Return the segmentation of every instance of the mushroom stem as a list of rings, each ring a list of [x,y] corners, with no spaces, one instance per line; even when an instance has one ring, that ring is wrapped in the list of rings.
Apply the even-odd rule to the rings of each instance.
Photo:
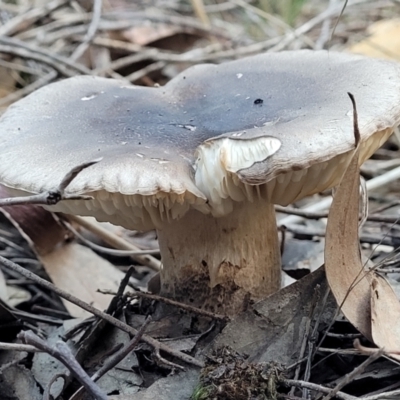
[[[229,315],[234,315],[245,309],[250,300],[259,300],[266,297],[280,288],[281,272],[281,261],[274,206],[260,199],[251,202],[239,202],[234,204],[233,212],[226,216],[218,218],[191,209],[181,220],[166,225],[158,232],[158,236],[163,264],[161,275],[161,294],[200,308]]]

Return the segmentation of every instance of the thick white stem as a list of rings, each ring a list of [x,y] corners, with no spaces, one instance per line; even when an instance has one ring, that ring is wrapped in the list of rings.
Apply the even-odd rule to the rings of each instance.
[[[161,293],[165,295],[195,306],[233,315],[245,308],[250,300],[259,300],[279,289],[281,276],[280,250],[277,231],[274,207],[260,198],[252,202],[238,202],[234,204],[234,211],[227,216],[218,219],[192,209],[180,220],[167,225],[157,232],[161,251],[163,266],[161,273]]]

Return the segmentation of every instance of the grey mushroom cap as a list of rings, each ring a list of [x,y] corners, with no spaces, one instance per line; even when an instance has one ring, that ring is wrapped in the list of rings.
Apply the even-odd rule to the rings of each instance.
[[[0,120],[0,182],[17,192],[36,193],[56,187],[67,172],[77,165],[101,157],[102,161],[81,172],[68,188],[69,192],[77,194],[92,194],[96,199],[84,202],[60,202],[54,210],[93,216],[131,228],[148,229],[167,220],[182,217],[190,207],[219,216],[230,212],[233,201],[251,200],[255,196],[264,196],[268,201],[285,204],[337,184],[348,161],[347,155],[354,147],[352,107],[346,92],[351,92],[357,100],[363,159],[369,157],[387,138],[400,121],[400,66],[394,63],[346,54],[321,51],[292,51],[272,54],[263,54],[218,65],[200,65],[189,68],[163,87],[153,88],[130,86],[116,80],[84,76],[72,78],[46,86],[10,107]]]

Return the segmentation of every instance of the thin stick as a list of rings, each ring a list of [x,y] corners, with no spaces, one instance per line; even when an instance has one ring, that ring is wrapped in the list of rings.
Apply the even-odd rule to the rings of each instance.
[[[138,331],[132,327],[88,304],[57,287],[53,284],[41,278],[33,273],[5,258],[0,255],[0,264],[4,265],[5,267],[17,272],[26,278],[32,280],[39,285],[55,293],[61,297],[94,315],[101,318],[120,329],[132,335],[136,335]],[[164,344],[147,335],[143,335],[142,340],[154,348],[156,352],[161,350],[189,364],[199,367],[203,367],[204,363],[184,353],[170,348]],[[160,359],[167,364],[171,364],[166,360]],[[175,365],[176,368],[184,369],[181,366]]]
[[[75,358],[67,344],[61,341],[57,341],[53,347],[49,345],[35,334],[31,331],[24,331],[18,334],[18,338],[22,340],[26,343],[30,344],[46,352],[64,364],[75,376],[85,388],[90,395],[96,400],[107,400],[107,396],[90,378]]]
[[[137,345],[141,339],[148,325],[151,321],[151,317],[148,317],[138,331],[131,341],[113,355],[97,372],[90,377],[95,382],[97,381],[126,357],[130,353],[132,352]],[[81,387],[71,396],[69,400],[77,400],[84,389],[84,387]]]
[[[297,380],[287,379],[283,379],[282,383],[288,386],[295,386],[299,388],[304,388],[315,391],[328,394],[329,393],[333,390],[324,386],[308,382]],[[357,400],[358,398],[340,391],[336,393],[336,397],[342,400]]]
[[[397,167],[379,176],[369,180],[366,183],[367,190],[370,191],[377,189],[390,183],[400,178],[400,167]],[[327,197],[320,201],[309,206],[303,208],[302,211],[316,212],[327,209],[329,208],[332,202],[332,197]],[[292,215],[281,219],[278,221],[278,225],[284,225],[286,226],[297,223],[302,221],[301,217],[294,215]]]
[[[60,220],[63,224],[67,230],[71,231],[72,234],[83,243],[94,250],[102,253],[111,255],[119,257],[133,256],[148,255],[160,255],[160,249],[138,250],[126,250],[110,249],[110,248],[98,245],[87,239],[83,236],[74,228],[68,223],[66,221]]]
[[[72,54],[71,57],[72,60],[76,60],[83,55],[86,50],[96,34],[100,23],[101,18],[102,6],[102,0],[94,0],[94,3],[91,23],[90,24],[86,35],[83,41],[75,50]]]
[[[18,351],[33,352],[41,352],[43,351],[39,349],[34,346],[24,344],[12,343],[8,343],[0,342],[0,350]]]
[[[74,178],[83,170],[98,162],[100,160],[94,160],[77,166],[67,173],[57,188],[41,193],[35,195],[19,197],[15,197],[0,199],[0,207],[6,206],[23,205],[54,205],[63,200],[89,200],[93,198],[90,196],[65,194],[65,190]]]
[[[391,391],[378,394],[369,396],[360,397],[359,400],[386,400],[390,398],[397,399],[395,398],[399,398],[400,394],[400,390],[399,389],[397,390]]]
[[[316,212],[308,211],[305,209],[298,209],[291,207],[285,207],[277,205],[275,207],[275,211],[280,213],[297,216],[307,219],[314,219],[316,220],[328,217],[328,211]],[[367,217],[367,221],[372,222],[379,222],[393,224],[400,224],[400,216],[396,215],[391,215],[375,214],[375,211],[372,211],[373,213]]]
[[[22,29],[26,29],[27,27],[35,23],[38,19],[42,18],[58,8],[62,6],[70,0],[55,0],[50,2],[46,2],[43,7],[37,7],[25,13],[18,15],[12,19],[8,21],[2,26],[0,28],[0,36],[10,36]]]
[[[337,394],[342,388],[348,384],[353,381],[353,379],[359,375],[364,371],[367,366],[376,360],[384,354],[384,349],[375,349],[374,353],[369,357],[361,364],[352,371],[344,376],[344,378],[321,400],[329,400],[337,395]]]
[[[0,52],[11,54],[24,58],[26,58],[41,62],[53,68],[63,75],[70,77],[82,74],[91,75],[91,70],[81,65],[75,63],[61,56],[37,47],[31,46],[19,40],[12,38],[0,36]]]
[[[54,70],[42,76],[30,84],[17,91],[13,92],[6,96],[0,99],[0,107],[13,103],[21,98],[26,96],[41,87],[46,85],[52,81],[57,77],[58,73]]]
[[[205,6],[203,0],[191,0],[192,6],[194,10],[197,17],[201,20],[205,27],[209,27],[210,26],[210,22],[209,18],[205,9]]]
[[[231,319],[228,316],[216,314],[209,311],[204,310],[185,304],[157,295],[148,293],[139,292],[138,290],[134,292],[129,292],[124,295],[127,297],[139,297],[161,302],[180,308],[198,315],[201,315],[215,320],[228,321]]]
[[[69,215],[65,217],[77,223],[81,226],[99,237],[112,247],[123,250],[136,251],[140,251],[141,249],[124,239],[114,234],[106,229],[98,223],[90,219],[73,215]],[[142,264],[147,266],[153,270],[158,272],[161,268],[161,262],[153,256],[149,255],[131,255],[132,259]]]

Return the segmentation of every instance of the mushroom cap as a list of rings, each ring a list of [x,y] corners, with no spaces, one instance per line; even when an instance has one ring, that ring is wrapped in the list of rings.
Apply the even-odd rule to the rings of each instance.
[[[218,216],[230,213],[232,201],[241,201],[261,194],[269,201],[285,204],[337,184],[349,159],[348,155],[354,147],[352,106],[346,92],[352,92],[357,103],[363,158],[369,157],[387,138],[400,121],[400,66],[395,63],[340,53],[303,50],[263,54],[217,65],[197,65],[186,70],[163,87],[155,88],[129,86],[120,81],[96,77],[81,76],[64,80],[42,88],[11,106],[0,120],[0,182],[17,192],[36,193],[55,188],[68,171],[79,164],[101,157],[102,161],[82,171],[68,187],[68,192],[76,194],[92,194],[96,199],[89,201],[62,201],[52,209],[78,214],[91,215],[129,228],[148,229],[167,220],[183,216],[190,207]]]

